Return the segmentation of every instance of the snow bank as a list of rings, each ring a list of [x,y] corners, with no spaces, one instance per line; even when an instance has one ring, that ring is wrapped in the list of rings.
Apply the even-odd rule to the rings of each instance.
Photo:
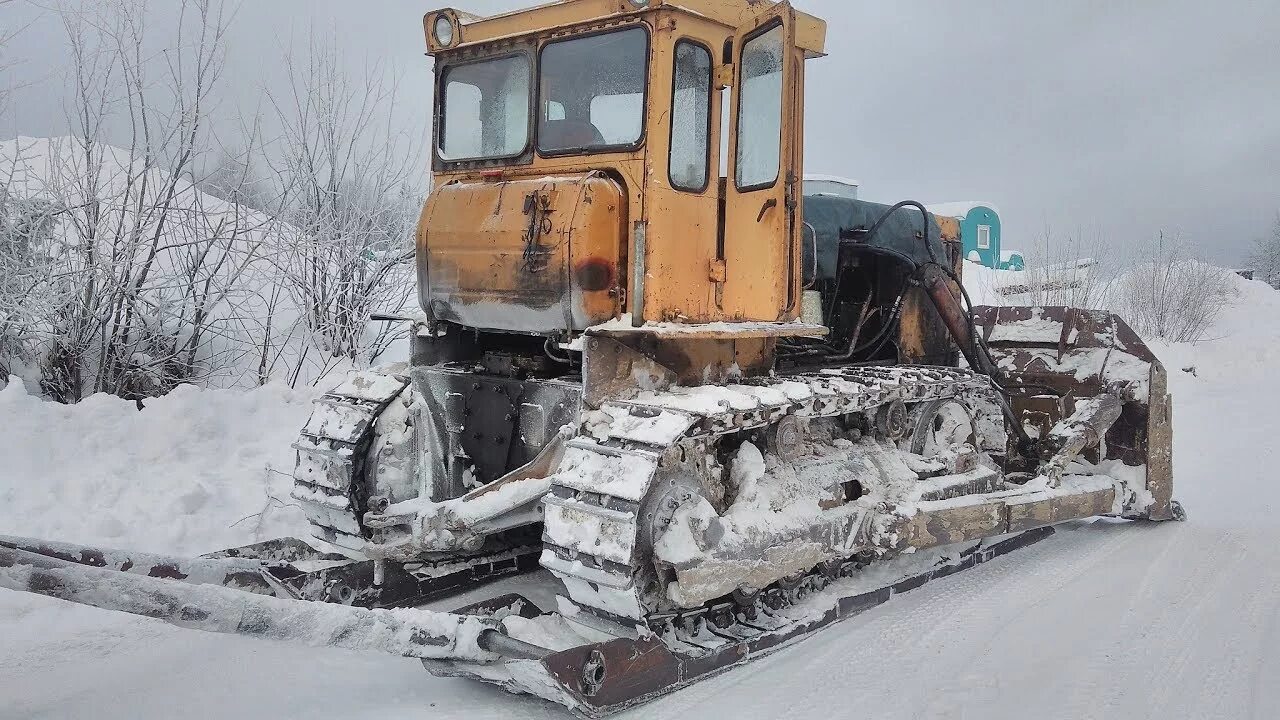
[[[0,533],[126,548],[159,553],[194,554],[286,535],[306,536],[306,517],[288,501],[294,453],[290,446],[309,413],[313,392],[272,385],[250,391],[206,390],[183,385],[164,397],[147,400],[145,410],[111,395],[97,394],[74,406],[47,402],[26,392],[21,382],[11,381],[0,394]]]
[[[963,272],[962,279],[972,301],[976,305],[984,305],[1001,306],[1014,304],[1011,299],[1002,294],[999,289],[1024,284],[1029,275],[1027,271],[1000,270],[973,263],[967,262],[962,264]]]

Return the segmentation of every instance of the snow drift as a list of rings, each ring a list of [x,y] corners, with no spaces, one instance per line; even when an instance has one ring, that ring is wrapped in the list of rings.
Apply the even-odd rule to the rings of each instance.
[[[141,412],[131,402],[106,394],[96,394],[75,405],[54,403],[29,394],[20,382],[10,382],[0,393],[0,532],[111,547],[124,547],[185,556],[287,535],[306,536],[306,517],[288,502],[295,452],[289,447],[309,413],[313,393],[273,384],[251,391],[207,390],[183,385],[164,397],[149,399]]]

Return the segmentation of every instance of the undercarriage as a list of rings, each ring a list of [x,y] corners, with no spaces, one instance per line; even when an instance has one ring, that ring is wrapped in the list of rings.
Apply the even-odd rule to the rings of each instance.
[[[1169,494],[1169,423],[1163,368],[1124,324],[1112,316],[1052,308],[977,311],[991,357],[1005,370],[1005,386],[968,368],[863,364],[748,377],[730,371],[710,384],[687,385],[662,348],[669,335],[590,333],[580,377],[497,376],[477,365],[395,366],[354,375],[320,399],[299,440],[293,497],[312,519],[313,539],[275,541],[185,560],[0,537],[0,585],[151,616],[189,627],[315,644],[363,647],[420,658],[432,673],[477,678],[595,715],[627,706],[781,647],[905,591],[1045,538],[1059,522],[1096,516],[1159,520],[1182,517]],[[546,585],[555,606],[540,607],[524,597],[505,595],[449,613],[383,615],[527,572]],[[678,343],[721,368],[724,354],[746,360],[760,339],[689,338],[683,329]],[[475,462],[481,426],[514,436],[488,439],[506,450],[504,465]],[[1006,419],[1011,411],[1021,424],[1021,434]]]

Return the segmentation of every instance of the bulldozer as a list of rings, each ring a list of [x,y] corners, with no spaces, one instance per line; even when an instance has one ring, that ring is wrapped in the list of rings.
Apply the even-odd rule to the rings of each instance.
[[[885,206],[832,192],[805,193],[803,158],[805,63],[825,55],[825,23],[784,3],[765,0],[565,0],[489,18],[444,8],[424,15],[427,51],[434,59],[432,186],[415,237],[419,313],[381,318],[410,327],[409,360],[354,374],[319,398],[298,439],[292,498],[306,511],[314,537],[281,539],[188,560],[16,538],[0,538],[0,586],[143,615],[193,628],[418,657],[433,674],[477,678],[593,716],[634,705],[790,644],[907,591],[1045,539],[1060,523],[1098,517],[1161,521],[1184,517],[1172,496],[1171,401],[1162,364],[1128,325],[1111,313],[1063,307],[974,307],[964,287],[959,224],[912,201]],[[474,601],[479,586],[518,577],[524,591]],[[423,609],[465,594],[473,601],[450,611]]]

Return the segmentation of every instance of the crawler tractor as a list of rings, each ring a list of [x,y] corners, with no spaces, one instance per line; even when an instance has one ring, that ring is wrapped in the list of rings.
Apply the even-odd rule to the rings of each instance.
[[[1056,523],[1099,516],[1155,521],[1181,517],[1172,493],[1170,402],[1164,367],[1122,320],[1108,313],[1061,307],[971,307],[961,278],[959,225],[910,201],[887,206],[827,193],[804,196],[802,159],[806,62],[824,55],[825,24],[787,4],[755,0],[567,0],[485,19],[450,9],[429,12],[424,21],[428,52],[435,60],[433,183],[415,239],[421,313],[412,316],[410,361],[353,375],[319,399],[298,441],[294,496],[311,520],[314,538],[275,541],[189,561],[15,539],[0,539],[0,584],[207,629],[422,657],[431,672],[486,680],[593,715],[634,704],[776,649],[915,587],[1044,538]],[[405,610],[522,573],[520,588],[542,587],[540,603],[510,593],[448,612]]]

